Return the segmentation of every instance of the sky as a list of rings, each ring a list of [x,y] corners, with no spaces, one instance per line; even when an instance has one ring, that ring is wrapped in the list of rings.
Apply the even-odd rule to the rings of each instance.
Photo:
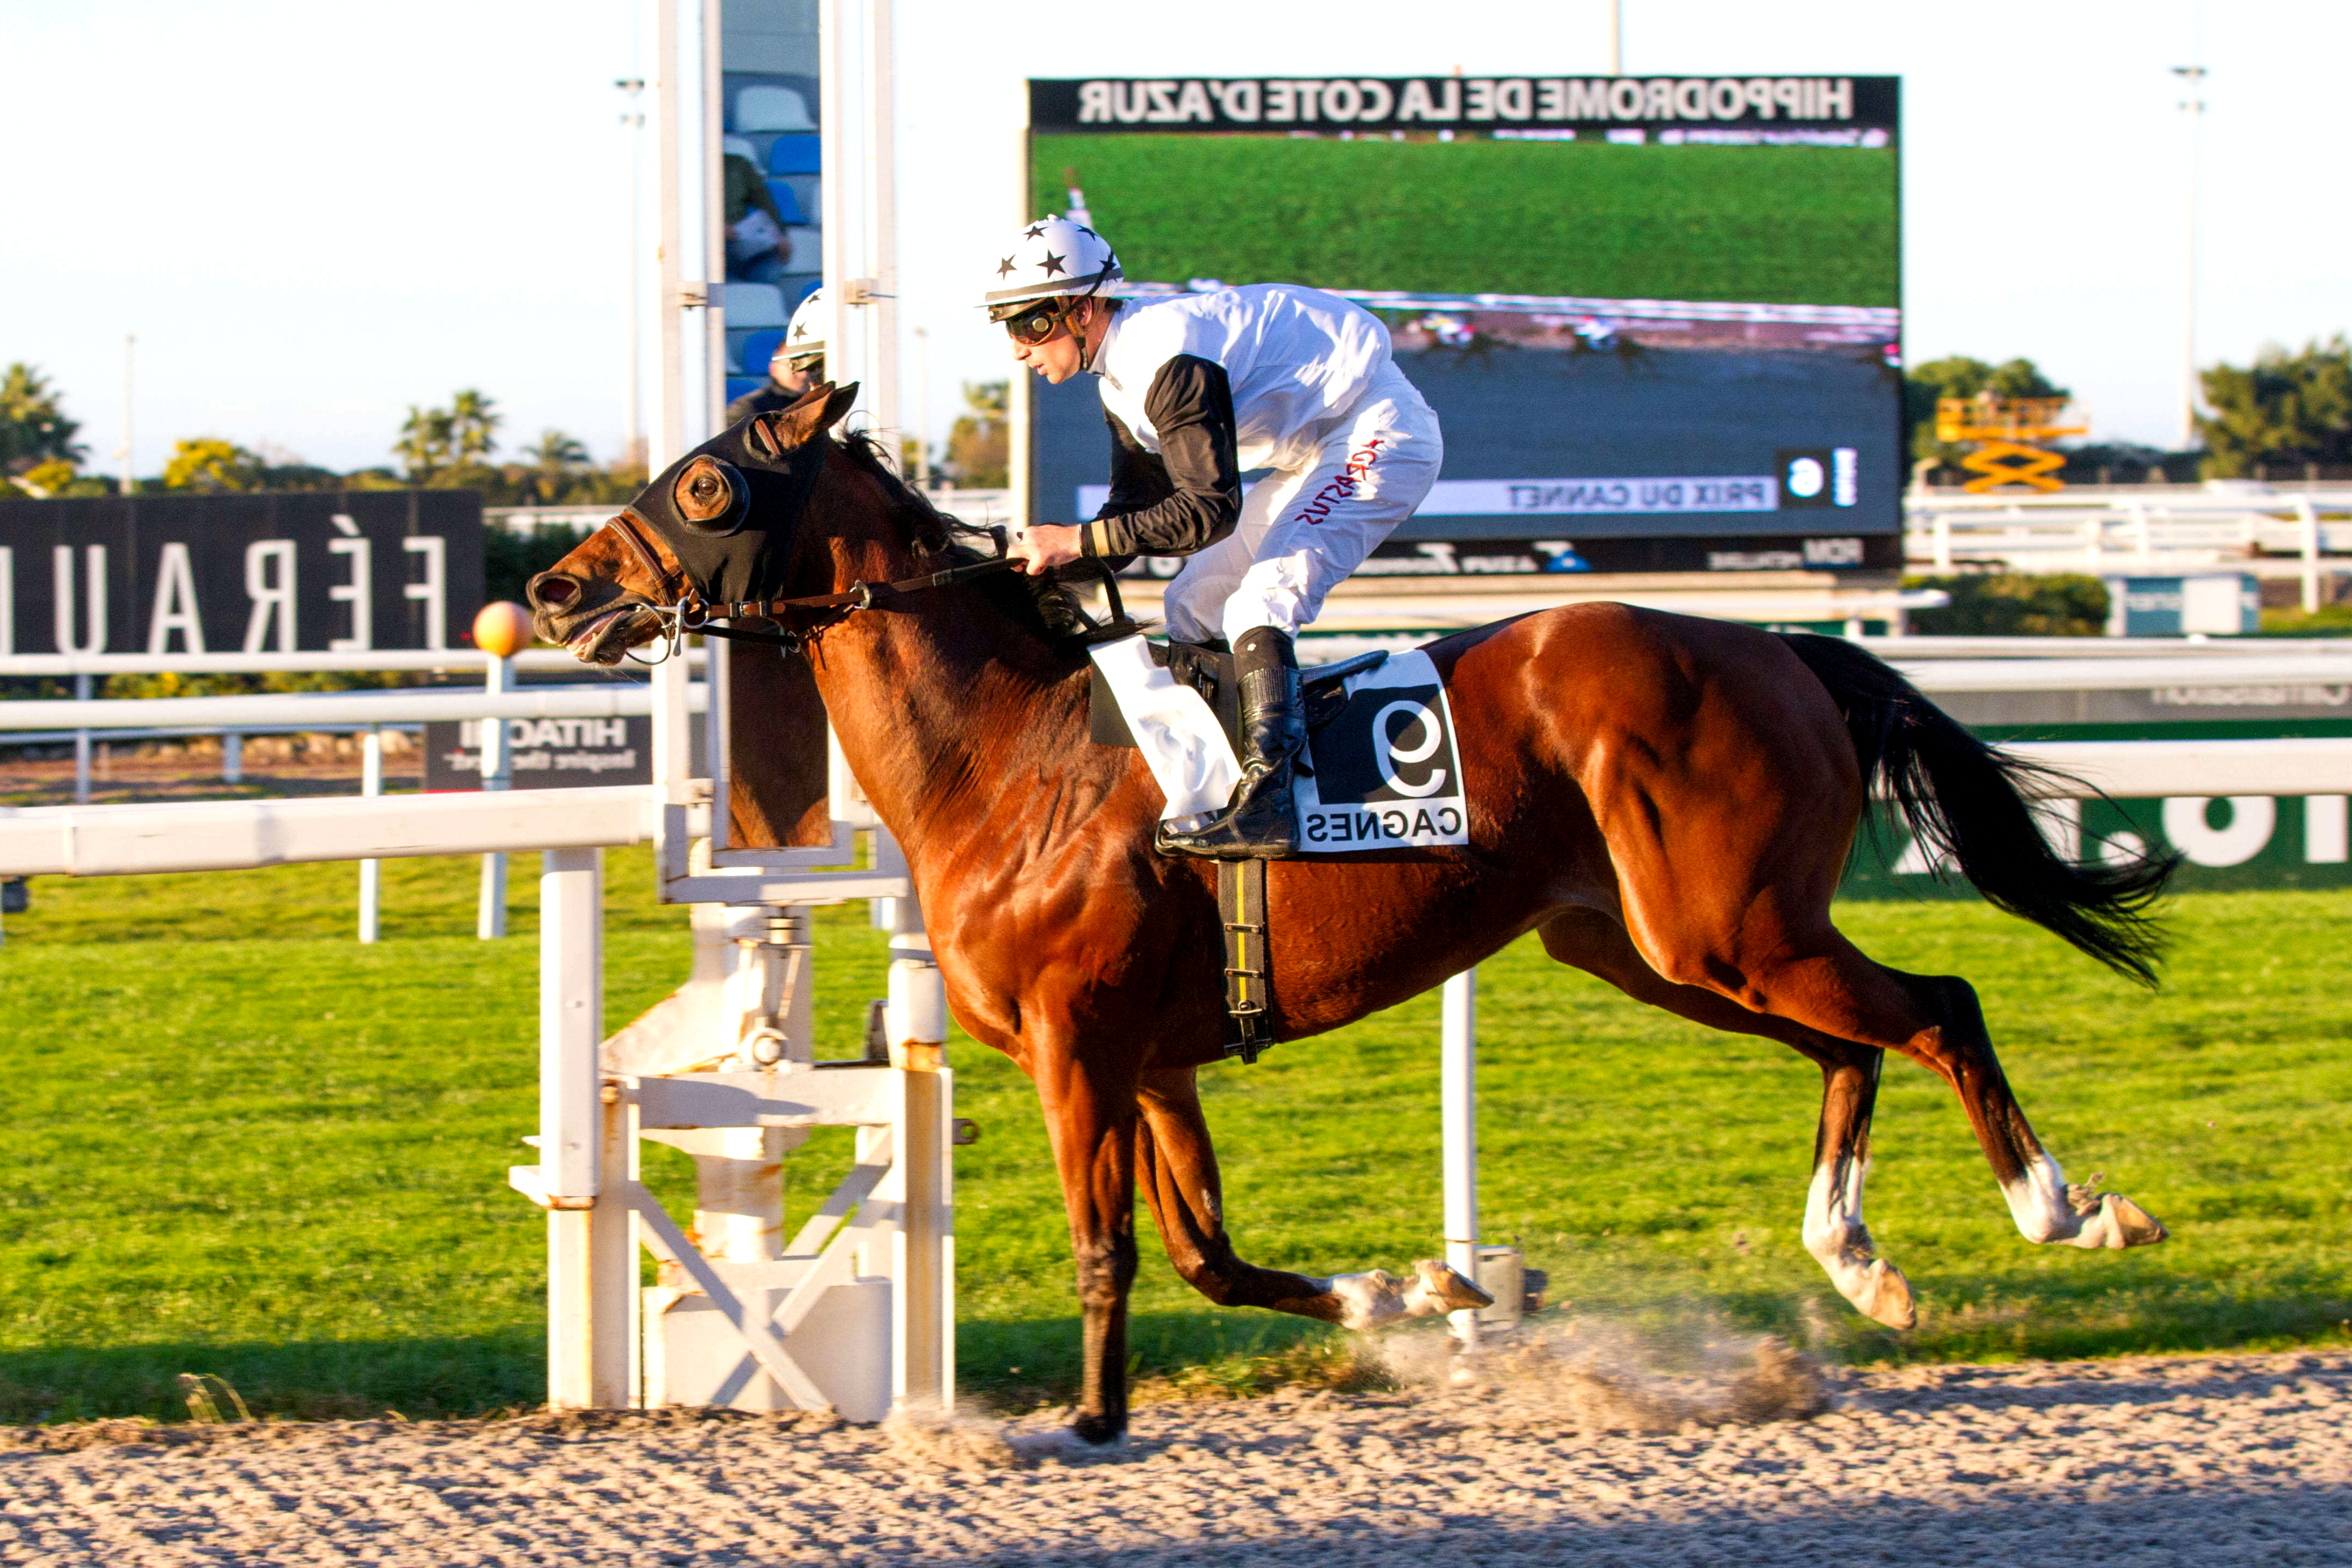
[[[507,450],[560,427],[607,458],[620,448],[625,405],[628,148],[614,78],[650,74],[641,0],[408,0],[397,6],[320,5],[314,0],[0,0],[0,135],[17,174],[0,219],[0,363],[29,361],[60,386],[96,468],[112,471],[122,433],[124,334],[136,334],[135,464],[154,474],[175,439],[205,435],[340,469],[384,463],[406,410],[478,386],[507,411]],[[2339,144],[2340,61],[2352,55],[2352,6],[2293,0],[2054,0],[2032,11],[2032,31],[1964,27],[1955,9],[1863,0],[1622,0],[1628,74],[1894,74],[1905,77],[1904,233],[1907,358],[2029,356],[2090,405],[2095,438],[2168,444],[2178,436],[2182,380],[2189,142],[2173,65],[2207,64],[2196,346],[2203,363],[2352,330],[2352,210],[2326,197]],[[1290,0],[1192,0],[1180,11],[1116,6],[1044,14],[949,0],[898,0],[902,328],[928,328],[929,417],[936,440],[960,405],[959,384],[1006,374],[1003,338],[971,308],[971,259],[1016,218],[1018,81],[1026,75],[1595,75],[1606,67],[1608,0],[1473,0],[1435,30],[1426,0],[1356,0],[1343,10]]]

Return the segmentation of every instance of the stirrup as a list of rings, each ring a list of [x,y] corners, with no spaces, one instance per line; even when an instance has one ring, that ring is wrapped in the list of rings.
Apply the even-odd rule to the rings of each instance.
[[[1241,797],[1204,826],[1188,833],[1172,833],[1164,820],[1154,828],[1154,849],[1161,855],[1228,860],[1288,858],[1299,851],[1290,778],[1290,764],[1286,762],[1262,782],[1246,780],[1236,793]]]

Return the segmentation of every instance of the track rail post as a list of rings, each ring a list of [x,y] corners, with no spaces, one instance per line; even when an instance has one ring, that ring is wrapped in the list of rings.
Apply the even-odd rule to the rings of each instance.
[[[1442,991],[1441,1109],[1444,1179],[1444,1231],[1446,1262],[1465,1279],[1476,1282],[1478,1270],[1477,1127],[1475,1091],[1475,967],[1447,979]],[[1475,1349],[1478,1342],[1477,1310],[1463,1310],[1449,1314],[1454,1332],[1462,1350]]]

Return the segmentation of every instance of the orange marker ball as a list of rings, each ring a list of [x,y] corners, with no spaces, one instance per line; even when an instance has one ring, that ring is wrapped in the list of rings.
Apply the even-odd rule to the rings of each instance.
[[[530,613],[522,605],[509,601],[496,601],[485,605],[473,622],[473,636],[477,647],[496,658],[507,658],[530,645],[533,639]]]

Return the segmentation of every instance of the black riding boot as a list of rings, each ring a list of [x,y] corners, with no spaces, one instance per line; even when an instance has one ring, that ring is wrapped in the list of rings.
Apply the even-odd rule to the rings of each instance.
[[[1297,852],[1297,833],[1292,791],[1294,761],[1305,744],[1306,731],[1300,699],[1300,679],[1290,636],[1263,626],[1244,634],[1234,646],[1244,745],[1242,778],[1227,808],[1202,829],[1180,835],[1170,832],[1164,822],[1155,833],[1155,847],[1160,853],[1224,859],[1283,858]]]

